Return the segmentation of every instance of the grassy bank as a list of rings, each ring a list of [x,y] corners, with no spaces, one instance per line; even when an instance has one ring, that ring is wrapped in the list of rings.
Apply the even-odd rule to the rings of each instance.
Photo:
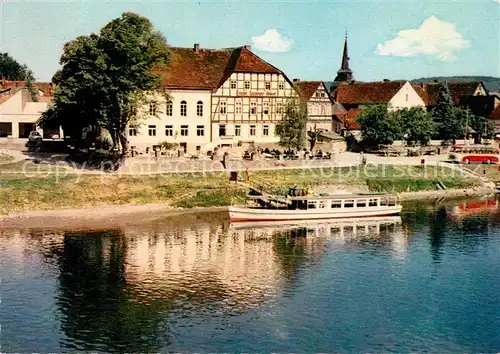
[[[43,174],[35,177],[20,173],[0,174],[0,212],[5,213],[26,210],[40,210],[120,204],[133,204],[166,203],[175,207],[192,207],[221,206],[244,202],[246,190],[243,186],[228,182],[228,173],[224,172],[200,174],[177,174],[158,176],[122,176],[115,174],[91,175],[69,175]],[[295,170],[250,171],[250,181],[261,181],[271,185],[276,189],[283,189],[294,184],[300,187],[337,186],[352,186],[379,192],[400,192],[430,190],[436,190],[436,183],[440,182],[448,188],[467,188],[479,185],[477,180],[459,175],[456,171],[448,168],[401,166],[387,166],[369,167],[362,168],[334,168]]]

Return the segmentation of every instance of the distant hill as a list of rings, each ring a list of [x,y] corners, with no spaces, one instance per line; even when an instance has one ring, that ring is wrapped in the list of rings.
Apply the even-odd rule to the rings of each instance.
[[[500,78],[488,76],[452,76],[448,77],[431,77],[415,79],[409,82],[416,83],[428,83],[433,82],[436,80],[439,82],[443,82],[445,81],[450,82],[479,81],[483,82],[487,90],[492,91],[500,92]],[[331,81],[324,81],[328,89],[333,82]],[[404,80],[390,80],[393,81],[406,81]]]
[[[499,92],[500,90],[500,78],[493,77],[489,76],[451,76],[449,77],[435,77],[421,78],[410,81],[413,83],[426,83],[433,82],[435,79],[439,82],[445,82],[443,81],[452,82],[477,81],[482,81],[484,84],[487,90]]]

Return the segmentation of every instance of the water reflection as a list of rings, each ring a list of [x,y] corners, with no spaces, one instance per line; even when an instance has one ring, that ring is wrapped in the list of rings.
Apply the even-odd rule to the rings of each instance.
[[[446,206],[417,204],[406,209],[410,211],[402,220],[398,217],[340,220],[331,222],[230,224],[224,214],[200,214],[162,220],[155,223],[94,232],[73,232],[38,230],[2,230],[0,246],[1,258],[17,264],[25,264],[28,257],[35,266],[30,272],[42,272],[56,280],[53,294],[59,331],[59,348],[47,347],[42,351],[72,350],[146,352],[200,349],[194,338],[203,334],[192,334],[193,328],[202,328],[215,319],[220,319],[216,327],[227,331],[233,317],[238,321],[297,293],[311,278],[312,273],[322,274],[338,267],[336,286],[361,287],[366,291],[365,279],[374,282],[372,275],[354,271],[359,267],[365,272],[364,263],[379,266],[381,278],[392,266],[395,270],[391,277],[401,277],[401,264],[411,261],[413,242],[418,251],[421,244],[438,266],[451,249],[469,255],[482,250],[484,239],[492,231],[488,215],[479,216],[450,217],[456,210]],[[19,350],[16,332],[7,332],[10,343],[5,349]],[[16,279],[26,274],[26,268],[23,273],[13,273],[9,284],[16,285]],[[371,297],[378,294],[370,285]],[[36,347],[25,347],[26,351],[33,351]],[[11,328],[21,324],[12,321]],[[423,235],[429,238],[424,246]],[[406,285],[409,292],[413,285]],[[361,303],[350,306],[362,307]],[[320,311],[313,316],[322,316]]]

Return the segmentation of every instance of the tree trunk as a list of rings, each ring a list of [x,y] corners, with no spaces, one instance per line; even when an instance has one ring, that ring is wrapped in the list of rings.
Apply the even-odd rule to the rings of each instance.
[[[118,134],[121,146],[121,154],[124,158],[128,152],[129,147],[129,143],[125,131],[121,132],[118,133]]]

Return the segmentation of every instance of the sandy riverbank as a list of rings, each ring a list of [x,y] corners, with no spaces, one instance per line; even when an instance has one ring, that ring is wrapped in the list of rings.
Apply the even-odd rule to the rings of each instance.
[[[163,218],[205,212],[224,212],[227,207],[185,208],[174,208],[164,204],[145,204],[143,205],[114,205],[91,208],[82,208],[36,211],[28,211],[12,213],[0,217],[0,229],[19,228],[25,229],[30,228],[63,229],[68,230],[103,229],[149,222]],[[401,201],[418,200],[425,200],[441,198],[451,198],[466,197],[495,194],[496,190],[489,188],[472,188],[464,189],[406,192],[397,194]]]
[[[103,229],[150,222],[162,218],[202,212],[213,212],[226,210],[226,207],[218,207],[196,208],[185,209],[181,208],[172,208],[165,204],[145,204],[143,205],[114,205],[102,207],[35,211],[28,211],[12,213],[4,216],[0,216],[0,229],[14,228],[19,229],[36,228],[73,230]]]

